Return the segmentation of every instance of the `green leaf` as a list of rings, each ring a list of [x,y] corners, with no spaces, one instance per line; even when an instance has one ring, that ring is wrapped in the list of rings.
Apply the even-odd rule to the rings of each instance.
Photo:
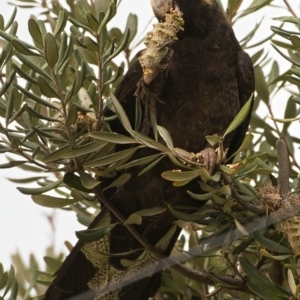
[[[278,261],[285,260],[292,257],[292,254],[288,255],[272,255],[267,251],[263,249],[260,249],[260,254],[271,259],[278,260]]]
[[[127,169],[132,167],[145,165],[150,163],[163,156],[165,155],[159,153],[157,154],[156,154],[145,157],[135,160],[132,161],[118,167],[117,169],[118,171],[120,170]]]
[[[15,6],[12,14],[10,18],[4,28],[4,31],[6,31],[13,23],[15,19],[17,12],[17,7]]]
[[[174,148],[173,142],[171,136],[167,130],[167,129],[158,125],[157,124],[157,129],[159,133],[159,134],[163,139],[165,142],[167,146],[170,150],[173,150]]]
[[[142,223],[142,218],[139,214],[133,213],[125,220],[125,222],[123,224],[124,226],[136,224],[134,225],[141,225]]]
[[[15,54],[20,61],[25,64],[28,68],[33,70],[34,71],[48,79],[51,80],[51,78],[49,74],[37,65],[37,64],[30,60],[25,56],[17,52]]]
[[[212,196],[218,191],[214,191],[207,193],[201,194],[197,194],[190,192],[192,191],[187,191],[187,192],[193,199],[201,201],[206,201],[212,198]]]
[[[168,231],[155,245],[155,247],[159,249],[161,247],[165,247],[165,246],[168,242],[168,245],[173,238],[174,238],[174,234],[177,232],[178,228],[176,225],[173,225]]]
[[[202,211],[198,211],[195,213],[187,213],[177,210],[170,206],[169,205],[169,209],[173,216],[178,219],[181,220],[188,222],[198,222],[203,219],[206,218],[206,214],[214,212],[215,211],[211,209],[206,211],[203,209]]]
[[[97,32],[99,25],[98,21],[97,20],[93,14],[89,11],[87,12],[86,13],[86,17],[91,29],[93,30],[93,32],[97,33]]]
[[[117,152],[95,160],[89,161],[83,164],[84,167],[96,167],[105,166],[114,163],[118,162],[118,161],[128,157],[128,158],[132,156],[140,147],[136,147],[132,148]]]
[[[190,181],[196,178],[199,178],[200,174],[200,169],[195,169],[197,170],[187,171],[179,171],[181,170],[167,171],[164,172],[160,175],[165,179],[171,181]]]
[[[217,143],[218,144],[222,143],[223,139],[223,137],[220,137],[216,135],[210,135],[205,137],[207,141],[210,145],[214,147]]]
[[[42,48],[44,47],[44,44],[42,35],[39,27],[36,21],[32,18],[31,17],[28,21],[28,26],[29,32],[34,41]]]
[[[268,249],[268,250],[280,253],[286,253],[290,254],[292,253],[290,249],[283,246],[272,240],[268,239],[262,235],[258,232],[254,232],[253,235],[254,239],[259,243],[261,247]]]
[[[13,82],[13,80],[15,76],[16,71],[15,70],[11,70],[10,74],[6,77],[6,81],[4,83],[1,87],[0,92],[0,97],[6,92]]]
[[[162,160],[165,156],[166,155],[162,155],[147,166],[140,172],[139,172],[138,176],[140,176],[145,173],[149,171],[150,170]]]
[[[13,111],[14,107],[14,96],[16,92],[15,88],[12,88],[10,91],[7,103],[7,107],[5,117],[6,128],[9,125],[10,121],[10,119],[12,116]]]
[[[300,39],[297,35],[293,34],[291,34],[290,37],[290,39],[294,47],[299,48],[300,48]]]
[[[53,97],[56,98],[60,99],[59,96],[59,95],[55,89],[46,81],[44,77],[40,76],[38,76],[37,79],[38,85],[42,94],[46,96],[46,97],[53,98]]]
[[[60,148],[44,157],[43,157],[42,161],[45,163],[48,163],[53,162],[59,160],[63,158],[64,153],[69,152],[71,148],[69,147],[71,146],[67,145],[65,146]]]
[[[54,31],[53,33],[54,37],[57,37],[64,29],[66,25],[68,18],[68,11],[64,9],[60,11],[59,14]]]
[[[99,150],[106,146],[108,144],[105,142],[100,141],[96,141],[84,145],[80,147],[76,148],[73,149],[63,153],[63,154],[60,155],[61,158],[73,158],[89,154]]]
[[[27,111],[28,114],[38,119],[46,120],[54,122],[60,122],[60,120],[49,117],[45,114],[41,114],[36,111],[26,104],[24,106],[26,111]]]
[[[82,185],[80,177],[70,172],[68,172],[64,175],[63,182],[70,187],[80,191],[82,192],[89,193],[91,192],[91,190],[86,188]]]
[[[249,114],[251,106],[252,106],[253,98],[254,98],[253,93],[252,93],[249,99],[241,109],[240,111],[231,123],[227,129],[223,136],[223,138],[231,132],[238,128],[239,125],[246,119]]]
[[[88,230],[77,231],[76,234],[77,238],[82,242],[87,243],[100,240],[102,238],[110,233],[119,223],[113,223],[99,228],[87,229]]]
[[[127,28],[123,36],[123,39],[120,45],[110,56],[106,58],[103,64],[104,65],[105,65],[109,62],[121,52],[126,46],[128,42],[130,34],[130,30]]]
[[[170,151],[168,148],[159,142],[158,142],[143,134],[137,131],[133,130],[134,131],[130,132],[131,135],[143,144],[150,148],[158,150],[164,152],[169,153]]]
[[[89,190],[93,189],[95,187],[100,184],[100,181],[99,181],[95,179],[89,174],[88,174],[81,170],[79,170],[78,173],[79,173],[81,182],[83,186]]]
[[[62,264],[62,262],[58,260],[51,257],[46,256],[44,257],[43,258],[46,264],[51,270],[55,272],[59,269]]]
[[[74,78],[73,82],[72,87],[67,94],[66,99],[68,99],[72,97],[74,95],[76,95],[82,86],[83,80],[84,79],[81,72],[79,70],[75,70]]]
[[[34,84],[37,84],[37,81],[32,75],[28,74],[21,68],[15,63],[12,63],[12,67],[21,77],[30,82]]]
[[[124,184],[131,178],[131,174],[127,173],[124,173],[115,180],[108,186],[103,189],[103,191],[108,189],[114,187],[122,186]]]
[[[45,37],[45,57],[48,64],[53,69],[58,60],[58,49],[55,38],[54,37],[51,33],[48,32]]]
[[[270,281],[267,277],[257,270],[246,258],[240,257],[240,263],[242,268],[248,277],[248,278],[252,281],[248,282],[248,286],[252,292],[266,300],[271,299],[278,300],[289,299],[289,297],[280,290],[278,290],[274,283]]]
[[[129,28],[130,34],[128,41],[128,45],[130,44],[136,35],[137,34],[138,24],[138,19],[137,15],[130,13],[127,18],[127,22],[125,28]]]
[[[44,99],[39,97],[35,94],[30,92],[21,86],[16,84],[16,88],[22,93],[26,95],[27,97],[44,106],[48,107],[52,109],[59,110],[55,105],[48,101],[44,100]]]
[[[27,44],[20,40],[16,38],[15,38],[11,40],[11,42],[14,48],[19,52],[27,56],[41,56],[41,54],[40,53],[36,51],[32,51],[27,45]],[[32,45],[31,48],[33,48]],[[39,49],[34,49],[37,50]]]
[[[72,199],[68,199],[50,196],[49,195],[45,195],[39,194],[41,195],[32,195],[32,200],[37,204],[45,207],[54,208],[61,208],[78,202],[78,200]]]
[[[33,188],[17,187],[18,190],[22,193],[28,195],[35,195],[44,193],[48,191],[52,190],[60,185],[63,181],[62,177],[61,179],[58,180],[54,182],[39,188]]]
[[[65,125],[66,123],[67,128],[70,128],[72,124],[73,125],[77,120],[77,106],[76,104],[72,102],[69,106],[68,108],[68,112],[66,121]]]
[[[11,161],[7,163],[1,164],[0,165],[0,169],[10,168],[21,165],[25,163],[26,163],[28,162],[24,160],[22,161]]]
[[[115,133],[109,132],[91,132],[87,134],[89,135],[88,136],[92,137],[92,138],[101,140],[117,144],[127,144],[136,143],[138,142],[134,139],[130,137],[123,135]]]
[[[123,108],[115,96],[111,93],[111,99],[117,114],[122,124],[127,131],[130,132],[132,131],[132,128],[129,120]]]

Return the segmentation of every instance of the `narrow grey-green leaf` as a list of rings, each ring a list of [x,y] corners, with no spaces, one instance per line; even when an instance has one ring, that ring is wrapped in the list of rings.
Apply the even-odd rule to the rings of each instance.
[[[90,193],[91,191],[83,186],[81,182],[80,177],[70,172],[68,172],[64,175],[63,182],[66,184],[70,187],[75,189],[86,193]]]
[[[36,21],[32,18],[31,17],[28,21],[28,26],[29,32],[34,41],[42,48],[44,47],[44,44],[42,35],[39,27]]]
[[[18,52],[14,54],[20,59],[21,63],[22,62],[31,69],[41,75],[51,80],[51,78],[49,74],[41,68],[35,63],[30,60],[25,56]]]
[[[163,139],[165,142],[167,146],[170,150],[173,150],[174,148],[173,142],[170,134],[167,130],[167,129],[161,126],[157,125],[157,129],[160,135]]]
[[[68,11],[64,9],[60,11],[59,14],[56,24],[53,34],[56,37],[63,31],[66,25],[68,18]]]
[[[15,85],[18,90],[19,90],[28,97],[38,103],[44,106],[48,107],[52,109],[59,110],[55,105],[50,102],[47,101],[37,96],[37,95],[30,92],[21,86],[19,85]]]
[[[171,151],[165,146],[159,142],[158,142],[143,134],[137,131],[133,130],[134,131],[130,132],[132,136],[142,143],[143,144],[151,148],[162,151],[167,153]]]
[[[88,136],[92,137],[92,138],[101,140],[117,144],[126,144],[137,143],[137,142],[134,138],[119,134],[110,132],[91,132],[87,134],[89,135]]]
[[[77,148],[75,148],[61,155],[62,158],[73,158],[92,153],[101,149],[108,144],[105,142],[99,141],[101,142],[97,141],[95,142],[93,142],[89,143]]]
[[[268,239],[262,235],[258,232],[254,232],[253,235],[254,239],[263,247],[269,250],[274,251],[280,253],[291,253],[291,250],[284,246],[283,246],[276,242],[272,240]]]
[[[206,201],[212,198],[213,195],[216,194],[216,191],[214,191],[202,194],[197,194],[190,192],[192,191],[187,191],[187,192],[193,199],[201,201]]]
[[[183,181],[192,180],[199,177],[200,175],[200,171],[199,169],[195,169],[197,170],[187,171],[166,171],[161,174],[162,177],[167,180],[172,181]]]
[[[79,170],[78,173],[79,173],[81,182],[84,187],[90,190],[94,188],[95,187],[100,184],[100,181],[96,180],[89,174],[88,174],[81,170]]]
[[[246,119],[249,114],[251,106],[252,106],[253,98],[253,93],[252,93],[249,99],[241,109],[240,111],[231,123],[227,129],[223,136],[224,137],[228,134],[233,131]]]
[[[124,173],[115,180],[107,187],[102,190],[104,190],[114,187],[122,186],[124,184],[131,178],[131,174],[127,173]]]
[[[38,119],[39,119],[55,122],[60,122],[58,121],[60,120],[56,119],[49,117],[45,114],[38,113],[37,111],[33,109],[29,106],[26,104],[25,108],[28,113],[29,114],[34,117]]]
[[[145,165],[151,163],[157,159],[165,155],[162,154],[160,153],[145,157],[135,160],[129,162],[117,168],[118,172],[120,170],[127,169],[132,167]]]
[[[52,69],[58,61],[58,49],[55,38],[54,37],[51,33],[48,32],[45,37],[45,57],[48,64]]]
[[[28,74],[21,68],[15,63],[13,61],[12,66],[12,68],[23,78],[28,81],[34,84],[37,84],[37,80],[33,77]]]
[[[11,168],[16,166],[21,165],[25,163],[26,163],[28,162],[24,160],[22,161],[11,161],[7,163],[1,164],[0,165],[0,169]]]
[[[9,125],[11,116],[12,116],[13,111],[14,107],[14,96],[16,91],[15,88],[12,88],[10,91],[7,103],[7,107],[5,117],[6,128]]]
[[[119,47],[107,58],[105,60],[103,64],[104,65],[105,65],[120,53],[126,46],[128,42],[130,34],[130,30],[127,28],[124,34],[123,39]]]
[[[63,181],[63,179],[60,179],[52,183],[46,185],[42,187],[37,188],[33,188],[17,187],[18,190],[22,193],[28,195],[35,195],[44,193],[48,191],[52,190],[60,185]]]
[[[43,258],[48,267],[52,269],[55,272],[59,269],[62,264],[62,262],[51,257],[46,256]]]
[[[93,40],[89,37],[87,36],[85,36],[83,40],[83,41],[86,46],[88,50],[96,52],[99,52],[99,45]]]
[[[96,34],[99,26],[99,24],[97,20],[94,16],[89,10],[87,13],[86,11],[86,17],[89,24],[92,30],[93,30]]]
[[[69,145],[65,145],[67,146],[62,147],[46,156],[41,160],[45,163],[49,163],[54,161],[61,160],[63,157],[64,153],[69,152],[71,149]]]
[[[15,70],[11,70],[11,71],[7,78],[6,76],[6,81],[4,83],[1,87],[0,92],[0,97],[6,92],[12,83],[16,72]]]
[[[111,99],[116,111],[119,118],[121,122],[124,127],[128,132],[132,131],[132,128],[129,120],[123,108],[116,97],[111,92]]]
[[[133,148],[132,148],[117,152],[106,156],[99,159],[94,160],[84,163],[84,167],[98,167],[107,165],[118,162],[119,160],[132,156],[135,152],[135,151],[139,149],[141,147],[135,147]]]
[[[69,105],[68,109],[68,113],[66,121],[66,124],[67,128],[71,128],[69,127],[76,122],[77,118],[77,107],[73,102]]]
[[[113,223],[99,228],[87,229],[88,230],[77,231],[76,234],[77,238],[82,242],[86,243],[100,240],[102,238],[111,232],[114,227],[120,223]]]
[[[42,55],[38,52],[33,51],[28,47],[27,46],[24,42],[19,40],[20,39],[14,38],[11,42],[14,48],[19,52],[27,56],[40,56]],[[37,50],[39,49],[34,49]]]
[[[13,23],[15,19],[17,12],[17,7],[15,6],[12,14],[10,18],[6,24],[4,28],[4,31],[6,31]]]
[[[79,201],[78,200],[72,199],[68,199],[50,196],[49,195],[45,195],[39,194],[41,195],[34,195],[32,196],[32,200],[37,204],[45,207],[54,208],[61,208],[75,203]]]
[[[42,76],[38,76],[37,80],[39,88],[43,95],[50,98],[58,98],[59,100],[59,96],[57,92]]]

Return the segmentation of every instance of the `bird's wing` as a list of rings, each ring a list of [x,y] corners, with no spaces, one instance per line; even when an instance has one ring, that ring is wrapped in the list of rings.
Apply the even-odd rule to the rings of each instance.
[[[155,293],[160,283],[161,267],[156,258],[149,252],[148,257],[141,259],[140,255],[144,253],[144,249],[125,257],[133,261],[137,260],[132,268],[125,269],[121,264],[122,257],[112,257],[100,260],[98,255],[93,253],[95,248],[101,252],[117,254],[143,248],[140,244],[124,226],[120,225],[113,229],[107,240],[102,239],[91,243],[78,242],[65,260],[60,268],[56,273],[53,281],[46,293],[44,300],[64,300],[79,294],[84,293],[80,299],[93,299],[98,291],[94,292],[89,288],[102,289],[104,294],[111,288],[111,293],[98,299],[134,299],[145,300]],[[134,212],[143,208],[142,202],[147,203],[149,196],[153,202],[156,198],[162,204],[164,195],[159,195],[158,190],[165,191],[165,181],[160,176],[161,170],[151,171],[139,178],[133,169],[130,183],[124,188],[109,189],[105,194],[112,204],[127,217]],[[137,84],[142,76],[142,69],[137,61],[130,68],[116,89],[115,95],[123,107],[130,121],[134,124]],[[168,231],[173,225],[173,218],[168,210],[159,216],[143,218],[143,223],[138,228],[141,234],[151,243],[155,245]],[[89,227],[91,229],[118,222],[118,221],[105,206]],[[181,229],[177,228],[163,250],[164,254],[169,255]],[[110,128],[114,131],[119,133],[128,134],[122,126],[119,120],[109,122]],[[112,113],[107,109],[104,116],[108,116]],[[108,185],[103,177],[102,186]],[[114,292],[117,298],[111,298]],[[151,203],[152,207],[156,204]]]
[[[251,60],[248,54],[242,50],[238,51],[237,64],[237,72],[238,88],[240,107],[242,108],[248,100],[255,89],[255,85],[253,65]],[[241,144],[243,140],[248,129],[249,124],[251,117],[252,110],[253,104],[253,100],[248,115],[242,124],[237,128],[235,132],[228,152],[226,157],[229,157],[237,151]],[[230,163],[233,158],[229,161]]]

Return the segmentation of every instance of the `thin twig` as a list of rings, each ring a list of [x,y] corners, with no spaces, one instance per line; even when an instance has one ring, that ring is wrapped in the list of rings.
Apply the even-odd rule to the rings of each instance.
[[[296,14],[290,5],[287,0],[283,0],[291,14],[295,17],[297,18],[297,15]]]

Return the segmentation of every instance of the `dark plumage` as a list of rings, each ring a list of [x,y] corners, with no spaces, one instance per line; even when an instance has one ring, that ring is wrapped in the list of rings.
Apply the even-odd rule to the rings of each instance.
[[[135,118],[135,100],[137,96],[142,100],[143,122],[139,130],[148,135],[153,136],[149,115],[150,110],[156,114],[157,123],[167,129],[171,135],[175,146],[196,153],[210,147],[205,140],[206,135],[223,134],[227,127],[254,91],[254,80],[252,63],[249,57],[241,48],[237,41],[230,25],[215,2],[210,0],[151,0],[158,19],[162,19],[166,9],[178,7],[183,13],[184,31],[178,32],[178,41],[170,45],[170,52],[166,59],[165,65],[148,86],[142,82],[143,72],[138,60],[132,65],[119,85],[115,94],[122,105],[133,127]],[[117,292],[112,291],[108,295],[103,292],[96,299],[119,299],[123,300],[136,299],[142,300],[154,295],[160,284],[160,274],[148,266],[155,260],[152,256],[137,261],[135,265],[128,269],[123,266],[120,257],[113,257],[100,264],[90,261],[85,254],[88,247],[101,247],[93,243],[89,245],[78,242],[57,273],[44,299],[62,300],[88,290],[93,295],[75,299],[91,299],[97,293],[90,291],[88,281],[102,289],[106,288],[105,280],[111,283],[121,283],[126,274],[131,274],[129,280],[130,284],[123,287],[118,286]],[[176,188],[160,176],[163,171],[175,168],[167,157],[143,176],[137,176],[139,169],[130,169],[132,177],[124,186],[108,190],[104,194],[119,211],[127,217],[134,212],[145,208],[166,207],[166,203],[182,203],[193,206],[199,205],[187,195],[186,190],[199,191],[199,184],[193,181],[187,186]],[[162,238],[173,225],[175,219],[167,209],[160,214],[143,218],[142,224],[136,228],[144,238],[154,245]],[[118,253],[142,248],[139,242],[131,235],[126,227],[121,225],[114,228],[107,240],[110,253]],[[228,149],[228,157],[238,149],[248,128],[250,114],[246,121],[232,134],[225,139],[224,146]],[[89,228],[93,228],[118,221],[105,206]],[[176,228],[171,238],[162,250],[169,256],[180,231]],[[111,131],[126,134],[119,121],[114,121],[110,123]],[[144,148],[137,153],[134,158],[142,157],[154,153],[154,150]],[[106,272],[110,267],[113,274],[110,278],[100,275],[98,271]],[[136,260],[143,251],[130,255],[127,259]],[[138,282],[131,277],[137,270]]]

